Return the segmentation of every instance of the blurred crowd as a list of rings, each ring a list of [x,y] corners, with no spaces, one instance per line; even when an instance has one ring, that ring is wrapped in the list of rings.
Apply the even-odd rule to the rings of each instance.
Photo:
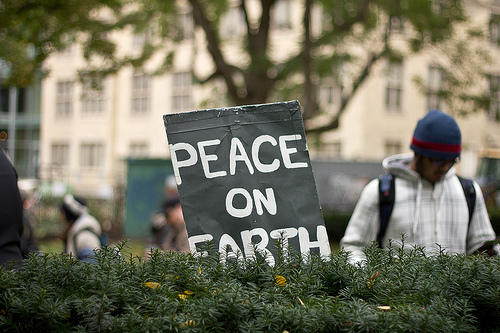
[[[10,158],[4,150],[0,150],[0,231],[0,266],[17,268],[22,266],[22,260],[29,256],[42,254],[36,241],[33,227],[30,222],[30,209],[40,200],[35,184],[24,181],[19,181],[17,172]],[[89,213],[88,205],[85,199],[66,194],[62,199],[58,208],[63,226],[58,238],[62,241],[63,247],[61,251],[71,255],[80,260],[87,262],[95,262],[95,250],[101,248],[107,244],[107,234],[102,230],[101,223]],[[146,246],[145,257],[149,256],[151,250],[156,249],[168,251],[190,252],[188,238],[176,185],[173,177],[167,177],[165,184],[165,198],[158,211],[152,214],[151,225],[151,237]]]

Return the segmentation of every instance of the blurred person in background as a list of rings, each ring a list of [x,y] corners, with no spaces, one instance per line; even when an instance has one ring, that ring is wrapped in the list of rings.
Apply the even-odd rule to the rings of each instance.
[[[151,220],[151,233],[152,237],[149,244],[146,248],[146,254],[149,254],[151,250],[156,249],[162,249],[162,244],[164,243],[166,236],[171,228],[168,224],[164,213],[161,209],[159,212],[153,214]]]
[[[175,197],[166,199],[163,205],[163,209],[166,219],[166,221],[169,227],[162,245],[162,248],[167,251],[175,251],[189,253],[190,251],[189,242],[181,205],[179,197]]]
[[[9,261],[13,260],[17,261],[16,267],[19,267],[22,257],[20,239],[23,232],[23,207],[19,189],[17,183],[17,173],[13,165],[3,149],[0,152],[0,265],[6,266]]]
[[[151,222],[152,237],[151,244],[145,249],[145,257],[150,256],[152,250],[157,249],[163,250],[165,251],[190,252],[188,237],[182,211],[180,201],[178,196],[172,196],[164,200],[161,206],[160,212],[153,214]]]
[[[174,175],[169,175],[165,177],[164,188],[164,194],[166,199],[171,198],[178,197],[178,190],[175,177]]]
[[[84,200],[79,198],[75,198],[70,194],[66,194],[60,206],[61,219],[65,222],[65,226],[59,238],[64,242],[64,252],[70,254],[83,261],[90,262],[94,261],[95,254],[94,249],[101,249],[101,227],[99,223],[93,216],[88,213],[88,209]]]

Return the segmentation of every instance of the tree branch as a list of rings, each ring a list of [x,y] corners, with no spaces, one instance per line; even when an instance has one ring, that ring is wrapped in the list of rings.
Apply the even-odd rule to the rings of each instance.
[[[305,82],[304,86],[305,104],[303,111],[303,118],[306,119],[312,118],[318,109],[316,94],[312,80],[312,55],[311,55],[313,44],[311,37],[311,14],[312,0],[305,0],[305,7],[303,20],[304,30],[303,50],[302,55],[304,70]]]
[[[316,134],[331,130],[338,128],[339,124],[340,118],[345,111],[349,103],[352,99],[361,85],[362,85],[371,72],[372,66],[379,60],[389,54],[391,50],[389,43],[390,29],[386,29],[383,38],[383,48],[377,53],[373,53],[367,60],[360,73],[354,81],[352,85],[351,92],[347,95],[342,97],[341,104],[337,113],[331,120],[330,122],[325,125],[313,128],[307,129],[304,131],[308,134],[316,133]]]
[[[211,55],[214,62],[216,70],[214,72],[211,77],[220,75],[225,81],[228,89],[228,93],[235,102],[239,101],[238,88],[234,81],[233,74],[240,69],[228,64],[225,60],[221,50],[216,30],[212,27],[211,23],[205,14],[201,5],[198,0],[189,0],[190,3],[193,9],[193,18],[196,24],[197,24],[202,28],[205,33],[208,45],[208,50]]]

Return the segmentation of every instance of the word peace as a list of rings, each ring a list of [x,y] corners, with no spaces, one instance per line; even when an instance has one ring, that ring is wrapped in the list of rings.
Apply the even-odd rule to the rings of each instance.
[[[292,162],[291,155],[297,152],[297,148],[288,148],[287,142],[301,140],[301,135],[297,134],[279,136],[277,141],[274,137],[267,135],[263,135],[256,137],[251,146],[250,158],[243,144],[239,138],[235,137],[231,139],[229,155],[229,164],[227,170],[211,170],[210,163],[219,160],[219,155],[207,153],[206,148],[220,145],[221,140],[216,139],[201,141],[197,142],[197,149],[192,145],[185,142],[181,142],[169,145],[170,149],[173,168],[175,178],[178,185],[182,184],[182,180],[179,169],[195,165],[200,159],[204,174],[207,179],[227,176],[229,170],[229,175],[234,175],[236,171],[236,162],[243,162],[251,175],[256,171],[263,173],[270,173],[276,171],[280,166],[282,161],[284,167],[288,169],[301,168],[305,168],[309,165],[305,162]],[[277,157],[270,163],[262,163],[259,157],[261,148],[265,143],[274,147],[278,146],[281,157],[281,162]],[[179,161],[178,151],[183,151],[187,152],[188,158]]]

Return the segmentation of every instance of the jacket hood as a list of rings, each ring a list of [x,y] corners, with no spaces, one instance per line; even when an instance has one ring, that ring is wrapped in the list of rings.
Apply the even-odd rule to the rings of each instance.
[[[418,182],[421,178],[419,174],[415,171],[409,168],[409,165],[414,157],[414,153],[407,153],[403,154],[400,154],[387,157],[383,160],[382,165],[385,171],[393,174],[397,177],[408,179],[408,180]],[[455,175],[456,171],[453,166],[446,174],[443,178],[443,180]]]
[[[84,213],[76,220],[72,228],[76,232],[77,230],[88,229],[86,228],[92,229],[95,233],[100,234],[101,232],[101,228],[99,222],[92,216],[87,213]]]

